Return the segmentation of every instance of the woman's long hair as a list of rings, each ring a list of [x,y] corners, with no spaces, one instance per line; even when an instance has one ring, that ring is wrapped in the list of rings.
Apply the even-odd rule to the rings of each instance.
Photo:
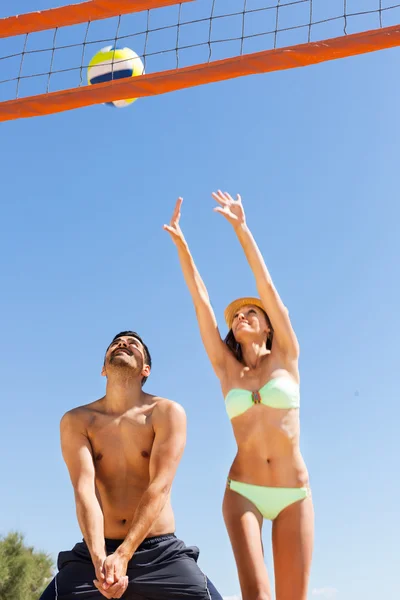
[[[236,340],[233,333],[232,328],[231,328],[228,333],[224,340],[224,342],[235,357],[240,363],[243,363],[243,355],[241,345]],[[266,312],[260,308],[262,311],[265,317],[270,330],[268,337],[266,341],[266,346],[267,350],[272,350],[273,335],[274,333],[271,322]]]

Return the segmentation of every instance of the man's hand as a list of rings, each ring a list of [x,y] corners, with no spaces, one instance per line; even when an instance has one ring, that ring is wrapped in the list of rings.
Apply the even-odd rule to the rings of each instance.
[[[122,554],[117,551],[115,553],[111,554],[105,559],[104,563],[103,568],[105,575],[105,584],[110,585],[118,581],[126,575],[128,563],[128,559],[126,555]]]
[[[99,557],[95,559],[91,559],[93,560],[93,565],[95,569],[96,577],[96,581],[102,586],[105,581],[105,576],[103,566],[106,558],[105,554],[104,557]]]
[[[124,576],[117,582],[109,586],[107,590],[104,589],[103,585],[100,585],[98,581],[94,579],[94,585],[103,596],[108,599],[118,599],[122,597],[126,590],[128,586],[128,576]]]
[[[116,552],[107,557],[100,568],[96,568],[96,574],[97,578],[94,582],[95,587],[101,592],[104,597],[109,598],[121,598],[128,586],[128,578],[126,574],[128,563],[128,558],[120,553]]]

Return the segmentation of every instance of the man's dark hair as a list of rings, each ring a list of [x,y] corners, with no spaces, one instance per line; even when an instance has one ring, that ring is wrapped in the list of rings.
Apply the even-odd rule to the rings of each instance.
[[[113,342],[119,338],[127,336],[133,337],[139,341],[142,344],[144,352],[145,364],[149,365],[151,369],[152,363],[151,356],[148,348],[140,336],[136,332],[132,331],[123,331],[115,335],[113,339],[106,350],[107,355],[108,350]],[[143,387],[147,379],[144,375],[141,381]]]

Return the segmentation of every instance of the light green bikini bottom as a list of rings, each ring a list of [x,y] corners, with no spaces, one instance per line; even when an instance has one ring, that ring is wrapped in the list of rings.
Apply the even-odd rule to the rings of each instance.
[[[283,509],[296,502],[303,500],[309,496],[311,492],[309,487],[293,488],[271,487],[267,487],[239,482],[228,479],[227,486],[233,491],[246,498],[255,505],[265,519],[274,520]]]

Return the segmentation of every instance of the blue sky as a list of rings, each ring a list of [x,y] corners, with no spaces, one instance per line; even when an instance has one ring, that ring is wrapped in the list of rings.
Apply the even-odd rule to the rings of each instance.
[[[220,511],[226,476],[236,448],[218,384],[202,348],[189,296],[180,273],[175,248],[161,226],[168,220],[178,194],[184,197],[182,226],[206,283],[223,333],[223,308],[233,297],[255,293],[254,281],[229,225],[213,211],[211,192],[219,187],[242,195],[248,221],[291,316],[301,344],[302,408],[302,450],[310,471],[316,510],[316,541],[309,597],[343,600],[393,598],[398,592],[396,570],[400,530],[397,517],[399,488],[395,441],[398,434],[399,398],[397,382],[399,318],[398,151],[400,133],[398,49],[311,67],[232,81],[141,100],[123,111],[99,106],[47,117],[2,124],[0,249],[2,361],[2,403],[0,533],[15,529],[25,532],[28,543],[55,555],[80,539],[69,478],[60,453],[58,423],[64,411],[102,396],[105,387],[100,372],[104,350],[115,333],[124,328],[138,329],[152,350],[154,368],[145,389],[181,402],[188,413],[188,444],[172,491],[179,537],[201,548],[200,564],[226,597],[240,593],[236,569]],[[270,525],[265,522],[266,561],[272,577]],[[32,2],[16,0],[8,14],[32,10]],[[55,2],[41,0],[37,8],[47,8]]]

